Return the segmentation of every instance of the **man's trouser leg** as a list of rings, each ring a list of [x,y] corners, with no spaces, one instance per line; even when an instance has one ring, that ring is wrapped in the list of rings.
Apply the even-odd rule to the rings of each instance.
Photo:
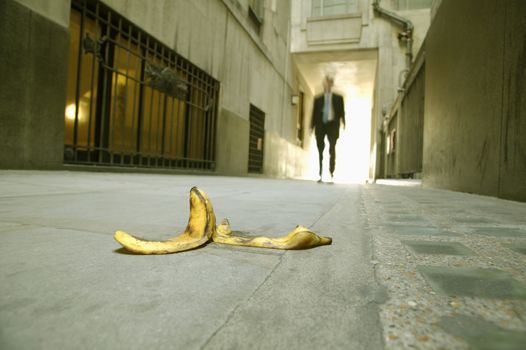
[[[329,144],[330,162],[330,166],[329,168],[331,176],[333,176],[335,169],[336,153],[335,148],[338,137],[333,134],[329,133],[328,134]]]
[[[323,157],[323,153],[325,146],[325,134],[324,130],[320,130],[316,129],[316,133],[315,133],[318,151],[319,153],[319,172],[320,178],[322,175]]]

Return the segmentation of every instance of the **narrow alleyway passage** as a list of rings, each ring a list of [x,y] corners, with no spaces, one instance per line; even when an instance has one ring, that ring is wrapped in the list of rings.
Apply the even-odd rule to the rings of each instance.
[[[0,349],[256,349],[397,349],[414,347],[421,349],[465,349],[497,344],[489,348],[520,348],[526,341],[526,204],[454,192],[385,185],[329,185],[316,182],[209,176],[23,171],[1,171],[0,176]],[[208,193],[218,218],[228,217],[234,229],[273,236],[287,233],[297,224],[303,224],[319,234],[333,237],[333,245],[300,251],[283,251],[223,246],[211,243],[199,249],[171,255],[145,256],[123,254],[111,236],[118,228],[149,239],[170,237],[185,229],[188,213],[188,191],[195,185]]]

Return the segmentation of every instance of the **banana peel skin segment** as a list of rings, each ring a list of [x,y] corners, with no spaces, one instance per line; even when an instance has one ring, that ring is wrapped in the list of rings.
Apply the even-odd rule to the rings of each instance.
[[[223,219],[220,225],[218,225],[211,239],[216,243],[243,246],[264,248],[281,249],[288,250],[307,249],[319,246],[332,244],[332,238],[328,237],[319,236],[302,225],[297,226],[285,236],[274,238],[262,236],[249,236],[240,232],[232,231],[229,223],[227,219]]]
[[[184,232],[179,235],[164,241],[155,241],[142,239],[120,230],[115,232],[114,238],[119,243],[128,251],[138,254],[167,254],[180,252],[196,248],[205,244],[210,240],[215,231],[216,220],[212,205],[207,195],[196,187],[193,187],[190,192],[190,214],[187,226]]]

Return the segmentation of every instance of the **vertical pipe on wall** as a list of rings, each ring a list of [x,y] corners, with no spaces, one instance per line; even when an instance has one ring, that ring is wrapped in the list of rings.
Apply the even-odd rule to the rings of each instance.
[[[380,7],[380,0],[374,0],[372,5],[374,9],[380,16],[384,16],[388,18],[393,22],[403,27],[404,31],[398,34],[398,39],[405,41],[406,45],[406,68],[409,72],[411,66],[413,57],[412,48],[413,38],[412,40],[414,27],[411,21],[393,12],[389,11],[384,8]]]

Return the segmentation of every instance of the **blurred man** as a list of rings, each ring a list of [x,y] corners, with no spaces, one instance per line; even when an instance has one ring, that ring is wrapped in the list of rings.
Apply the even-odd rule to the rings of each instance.
[[[340,123],[345,129],[345,121],[344,100],[342,96],[332,92],[332,88],[334,84],[334,78],[330,76],[325,76],[323,83],[324,93],[316,97],[314,101],[311,123],[311,128],[314,129],[319,155],[319,178],[318,182],[322,182],[322,175],[323,153],[325,146],[325,137],[327,136],[329,143],[330,165],[329,170],[332,182],[334,176],[336,155],[335,148],[339,135]]]

